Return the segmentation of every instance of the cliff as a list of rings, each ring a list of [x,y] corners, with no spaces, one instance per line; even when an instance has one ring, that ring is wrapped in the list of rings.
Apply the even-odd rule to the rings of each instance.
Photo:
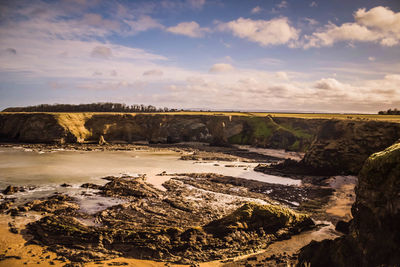
[[[358,178],[358,184],[356,188],[356,200],[352,208],[353,219],[350,223],[350,232],[346,235],[340,238],[333,240],[325,240],[321,242],[313,242],[302,249],[299,258],[299,266],[303,266],[304,263],[311,263],[312,266],[399,266],[400,262],[400,149],[400,142],[381,152],[376,153],[369,157],[363,166]]]
[[[292,118],[274,119],[269,117],[230,116],[198,115],[137,114],[122,114],[114,113],[110,114],[78,113],[0,113],[0,140],[5,141],[52,143],[98,142],[102,135],[106,142],[124,142],[147,141],[151,143],[173,143],[185,141],[194,141],[205,142],[216,145],[243,144],[265,147],[269,147],[303,151],[310,145],[317,126],[317,120],[311,120]]]
[[[147,141],[151,143],[173,143],[186,141],[205,142],[214,145],[224,146],[232,144],[238,144],[306,152],[305,156],[301,163],[294,166],[295,171],[302,169],[308,174],[357,174],[365,160],[373,153],[381,150],[393,144],[400,136],[400,123],[370,120],[358,120],[308,119],[292,117],[263,117],[240,115],[233,116],[221,115],[193,115],[110,113],[0,113],[0,141],[51,143],[72,143],[97,142],[101,140],[108,143]]]
[[[400,124],[380,121],[329,120],[322,123],[313,141],[302,162],[306,167],[316,173],[329,174],[358,174],[365,160],[372,154],[391,146],[394,142],[400,138]]]

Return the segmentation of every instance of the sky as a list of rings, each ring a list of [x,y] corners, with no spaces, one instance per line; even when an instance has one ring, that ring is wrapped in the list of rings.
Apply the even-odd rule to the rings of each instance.
[[[0,0],[0,108],[41,104],[68,103],[118,102],[129,104],[142,104],[173,108],[224,110],[304,112],[350,112],[373,113],[391,108],[400,108],[400,0],[394,0],[300,0],[185,0],[135,1],[77,0],[41,1]]]

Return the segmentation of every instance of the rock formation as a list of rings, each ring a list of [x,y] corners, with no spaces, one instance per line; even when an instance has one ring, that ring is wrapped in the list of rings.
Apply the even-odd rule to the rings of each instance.
[[[358,174],[364,162],[371,154],[382,150],[391,145],[400,138],[400,124],[376,121],[362,121],[340,120],[330,120],[323,123],[308,151],[305,155],[302,163],[307,167],[315,172],[319,172],[327,174],[338,174],[343,173]]]
[[[302,249],[299,258],[299,266],[303,266],[304,263],[311,263],[311,266],[339,266],[400,266],[400,220],[400,142],[383,151],[371,155],[365,163],[359,175],[359,182],[356,188],[356,201],[352,208],[353,219],[350,223],[349,234],[334,240],[325,240],[321,242],[313,242]]]
[[[380,121],[353,120],[303,119],[299,118],[211,115],[129,114],[56,113],[55,113],[0,113],[0,141],[12,141],[34,143],[81,143],[85,142],[102,143],[104,139],[109,143],[130,143],[140,141],[152,143],[203,142],[219,146],[228,146],[232,144],[246,145],[306,152],[305,156],[300,165],[295,164],[294,169],[302,168],[309,174],[357,174],[363,163],[371,154],[391,145],[400,137],[400,124]],[[289,167],[286,163],[285,170]]]

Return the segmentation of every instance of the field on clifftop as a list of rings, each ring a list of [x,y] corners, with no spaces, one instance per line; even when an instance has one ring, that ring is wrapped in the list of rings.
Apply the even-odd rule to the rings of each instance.
[[[267,112],[228,112],[206,111],[184,111],[180,112],[175,112],[145,113],[147,112],[139,113],[130,113],[108,112],[73,112],[69,113],[59,112],[0,112],[4,114],[23,113],[36,113],[59,114],[84,114],[89,116],[99,114],[129,114],[133,115],[140,114],[150,114],[173,115],[198,115],[221,116],[247,116],[264,117],[269,115],[273,117],[299,118],[306,119],[328,119],[351,120],[374,120],[400,123],[400,115],[389,115],[367,114],[352,114],[320,113],[289,113]]]

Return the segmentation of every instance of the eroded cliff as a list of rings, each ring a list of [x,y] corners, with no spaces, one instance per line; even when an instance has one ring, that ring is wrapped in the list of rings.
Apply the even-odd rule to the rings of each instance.
[[[364,162],[371,154],[382,150],[391,145],[400,138],[400,124],[380,121],[363,121],[341,120],[329,120],[322,123],[310,148],[305,155],[303,162],[309,169],[322,173],[338,174],[343,173],[357,174],[360,170]]]
[[[371,154],[391,145],[400,137],[400,123],[369,120],[356,120],[308,119],[285,117],[273,117],[210,115],[191,115],[108,113],[0,113],[0,141],[55,143],[79,143],[90,142],[129,143],[140,141],[145,141],[151,143],[172,143],[189,141],[204,142],[214,145],[223,146],[234,144],[247,145],[306,152],[305,156],[301,163],[294,166],[296,172],[300,167],[308,174],[357,174],[363,163]],[[285,169],[289,169],[286,163]]]
[[[265,117],[233,116],[195,115],[134,114],[116,114],[70,113],[1,113],[0,118],[0,136],[1,140],[24,142],[43,142],[47,143],[62,142],[97,142],[102,135],[107,142],[124,142],[147,141],[151,143],[172,143],[186,141],[196,141],[219,145],[240,144],[287,149],[298,151],[304,151],[310,144],[317,128],[317,121],[293,118],[280,121],[279,118]]]
[[[400,142],[383,151],[374,154],[368,158],[359,174],[356,190],[356,201],[352,208],[352,213],[354,218],[350,223],[350,230],[349,234],[334,240],[325,240],[321,242],[313,242],[302,249],[299,258],[299,266],[303,266],[304,263],[311,263],[312,266],[399,266],[400,262],[400,150]]]

